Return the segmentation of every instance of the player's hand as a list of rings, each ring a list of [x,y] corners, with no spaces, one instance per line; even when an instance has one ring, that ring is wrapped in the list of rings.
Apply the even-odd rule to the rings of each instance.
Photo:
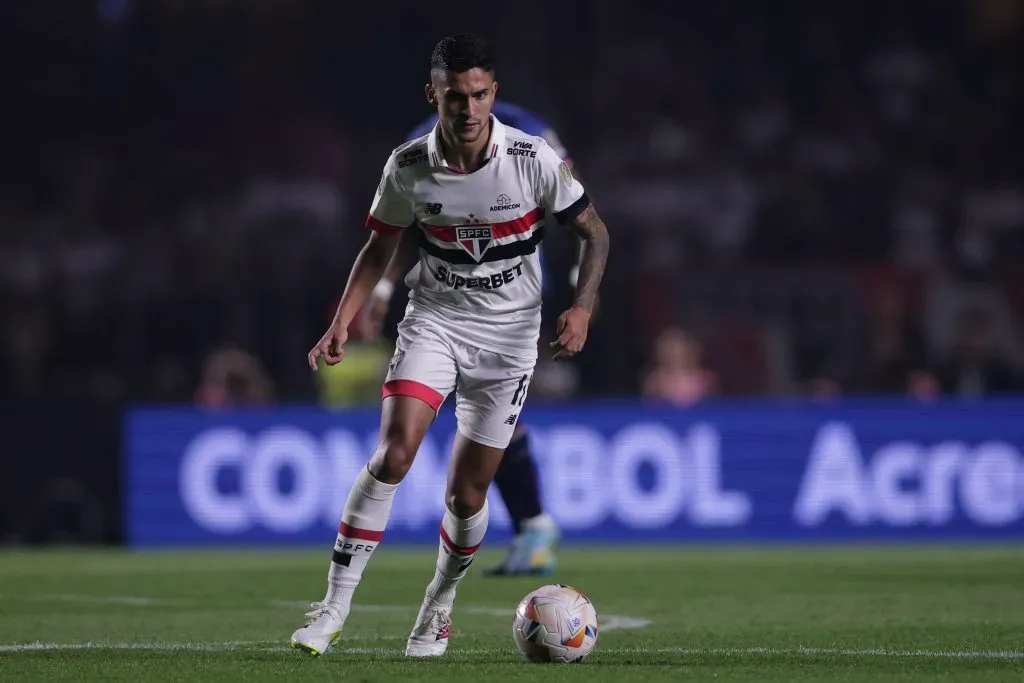
[[[308,360],[310,367],[314,372],[318,369],[317,361],[322,356],[327,365],[332,366],[337,364],[344,358],[344,345],[348,338],[347,327],[342,325],[336,320],[309,353]]]
[[[365,306],[362,314],[359,318],[359,329],[360,333],[364,339],[371,342],[379,339],[382,333],[384,322],[386,318],[389,306],[388,300],[376,296],[372,296]]]
[[[556,350],[552,359],[557,361],[571,358],[582,350],[587,338],[590,319],[590,312],[582,308],[572,307],[561,314],[557,322],[557,330],[558,338],[549,345]]]

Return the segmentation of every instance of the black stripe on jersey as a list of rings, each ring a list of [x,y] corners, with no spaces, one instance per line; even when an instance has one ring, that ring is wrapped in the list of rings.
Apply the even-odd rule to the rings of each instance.
[[[540,226],[534,230],[533,234],[527,239],[489,247],[484,253],[480,263],[492,262],[520,257],[534,253],[544,237],[544,227]],[[454,265],[474,265],[478,263],[470,254],[460,248],[448,249],[440,247],[428,240],[421,229],[418,233],[419,247],[432,256]]]
[[[578,216],[587,208],[591,205],[591,201],[588,196],[584,193],[579,199],[574,202],[568,207],[553,214],[560,224],[565,224]]]

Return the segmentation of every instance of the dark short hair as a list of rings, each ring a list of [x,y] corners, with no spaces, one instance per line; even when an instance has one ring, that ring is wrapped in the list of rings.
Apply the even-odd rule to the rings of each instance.
[[[430,68],[432,72],[436,70],[461,73],[477,67],[489,72],[493,71],[493,58],[490,46],[482,37],[467,32],[448,36],[439,41],[432,52]]]

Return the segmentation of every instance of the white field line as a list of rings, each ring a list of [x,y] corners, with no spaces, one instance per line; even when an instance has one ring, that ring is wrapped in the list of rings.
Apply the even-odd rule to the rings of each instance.
[[[619,615],[599,613],[600,631],[642,629],[652,624],[651,620]],[[355,603],[351,606],[353,611],[385,613],[406,614],[412,619],[415,615],[415,608],[393,605],[367,605]],[[458,607],[456,613],[511,618],[515,610],[496,607],[468,605],[463,607]],[[288,601],[276,600],[269,603],[273,606],[296,608],[309,608],[309,601]]]
[[[139,596],[94,596],[75,594],[45,594],[34,596],[0,596],[9,599],[21,601],[46,602],[67,602],[83,604],[107,604],[134,607],[177,607],[202,606],[201,602],[196,600]],[[641,629],[650,625],[651,621],[647,619],[611,614],[600,614],[601,631]],[[380,605],[355,603],[352,608],[354,612],[388,613],[408,615],[410,619],[414,617],[416,608],[397,605]],[[511,618],[514,610],[496,607],[468,605],[458,609],[458,613]],[[280,607],[306,609],[310,607],[310,601],[278,600],[269,600],[265,604],[271,607]]]
[[[630,648],[599,648],[600,652],[611,654],[671,654],[717,656],[757,655],[767,657],[845,657],[850,658],[873,657],[935,659],[1024,660],[1024,650],[906,650],[877,648],[867,649],[800,647],[790,648],[752,647],[740,648],[634,647]],[[0,652],[20,652],[58,650],[99,650],[104,649],[154,651],[227,651],[261,646],[265,651],[284,651],[290,649],[276,641],[229,641],[217,643],[118,642],[52,643],[39,642],[0,645]],[[17,600],[119,605],[132,607],[201,606],[202,602],[197,600],[135,596],[95,596],[71,594],[48,594],[35,596],[0,596]],[[649,620],[616,615],[602,615],[601,631],[643,628],[651,624]],[[358,612],[398,614],[412,616],[413,608],[396,605],[357,604],[352,609]],[[495,607],[470,605],[459,609],[462,613],[509,618],[512,610]],[[270,600],[265,603],[269,607],[308,608],[309,601]],[[354,636],[345,637],[346,642],[404,640],[404,636]],[[393,654],[401,650],[384,648],[343,648],[339,651],[369,654]],[[462,649],[455,647],[452,652],[474,655],[492,653],[489,649]]]
[[[20,600],[28,600],[34,602],[74,602],[82,604],[101,604],[122,605],[130,607],[185,607],[202,605],[201,601],[182,598],[157,598],[134,595],[79,595],[71,593],[52,593],[43,595],[27,596],[0,596]],[[619,614],[600,614],[601,631],[622,631],[650,627],[650,620]],[[411,619],[416,615],[416,608],[399,605],[371,605],[354,603],[351,611],[399,614],[408,614]],[[467,605],[459,608],[459,613],[512,618],[513,610],[500,607],[490,607],[479,605]],[[310,605],[308,600],[268,600],[265,604],[269,607],[283,607],[308,609]]]
[[[131,650],[168,652],[172,651],[219,652],[241,649],[267,644],[266,641],[234,641],[215,643],[178,643],[156,642],[151,643],[115,642],[54,643],[37,641],[30,643],[22,644],[0,645],[0,652],[63,651],[86,650]]]
[[[696,648],[674,647],[650,648],[602,648],[598,646],[597,653],[614,655],[631,654],[647,655],[656,654],[678,654],[696,656],[721,656],[756,655],[772,658],[798,657],[815,658],[827,656],[849,658],[882,657],[891,658],[990,660],[1024,660],[1024,651],[1010,650],[917,650],[825,648],[807,647],[784,648],[762,647],[732,648]],[[0,652],[62,651],[77,650],[122,650],[172,652],[176,651],[197,652],[219,652],[249,649],[255,647],[268,652],[285,652],[291,649],[283,645],[274,645],[267,641],[230,641],[218,643],[140,643],[118,642],[53,643],[37,642],[22,644],[0,645]],[[357,654],[400,655],[402,648],[348,648],[343,646],[328,656],[342,656],[346,653]],[[456,655],[494,655],[498,649],[478,648],[460,648],[456,646],[450,651]]]
[[[76,594],[42,594],[40,595],[0,595],[4,600],[39,602],[68,602],[82,604],[104,604],[137,607],[169,607],[192,606],[200,604],[193,600],[187,599],[157,598],[141,596],[95,596]]]
[[[905,650],[882,648],[869,648],[865,649],[851,648],[796,647],[790,648],[766,647],[726,648],[700,648],[668,647],[654,648],[635,647],[631,648],[617,648],[611,651],[620,654],[644,654],[651,653],[697,655],[763,655],[769,657],[782,657],[799,656],[812,658],[826,656],[859,658],[864,657],[918,658],[925,659],[972,659],[1013,660],[1024,659],[1024,651],[1016,650]]]

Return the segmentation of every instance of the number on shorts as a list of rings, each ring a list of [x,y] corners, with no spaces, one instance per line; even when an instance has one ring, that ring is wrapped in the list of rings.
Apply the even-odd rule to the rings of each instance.
[[[512,398],[511,405],[517,405],[522,406],[526,395],[526,387],[533,375],[524,374],[519,380],[516,390]]]

